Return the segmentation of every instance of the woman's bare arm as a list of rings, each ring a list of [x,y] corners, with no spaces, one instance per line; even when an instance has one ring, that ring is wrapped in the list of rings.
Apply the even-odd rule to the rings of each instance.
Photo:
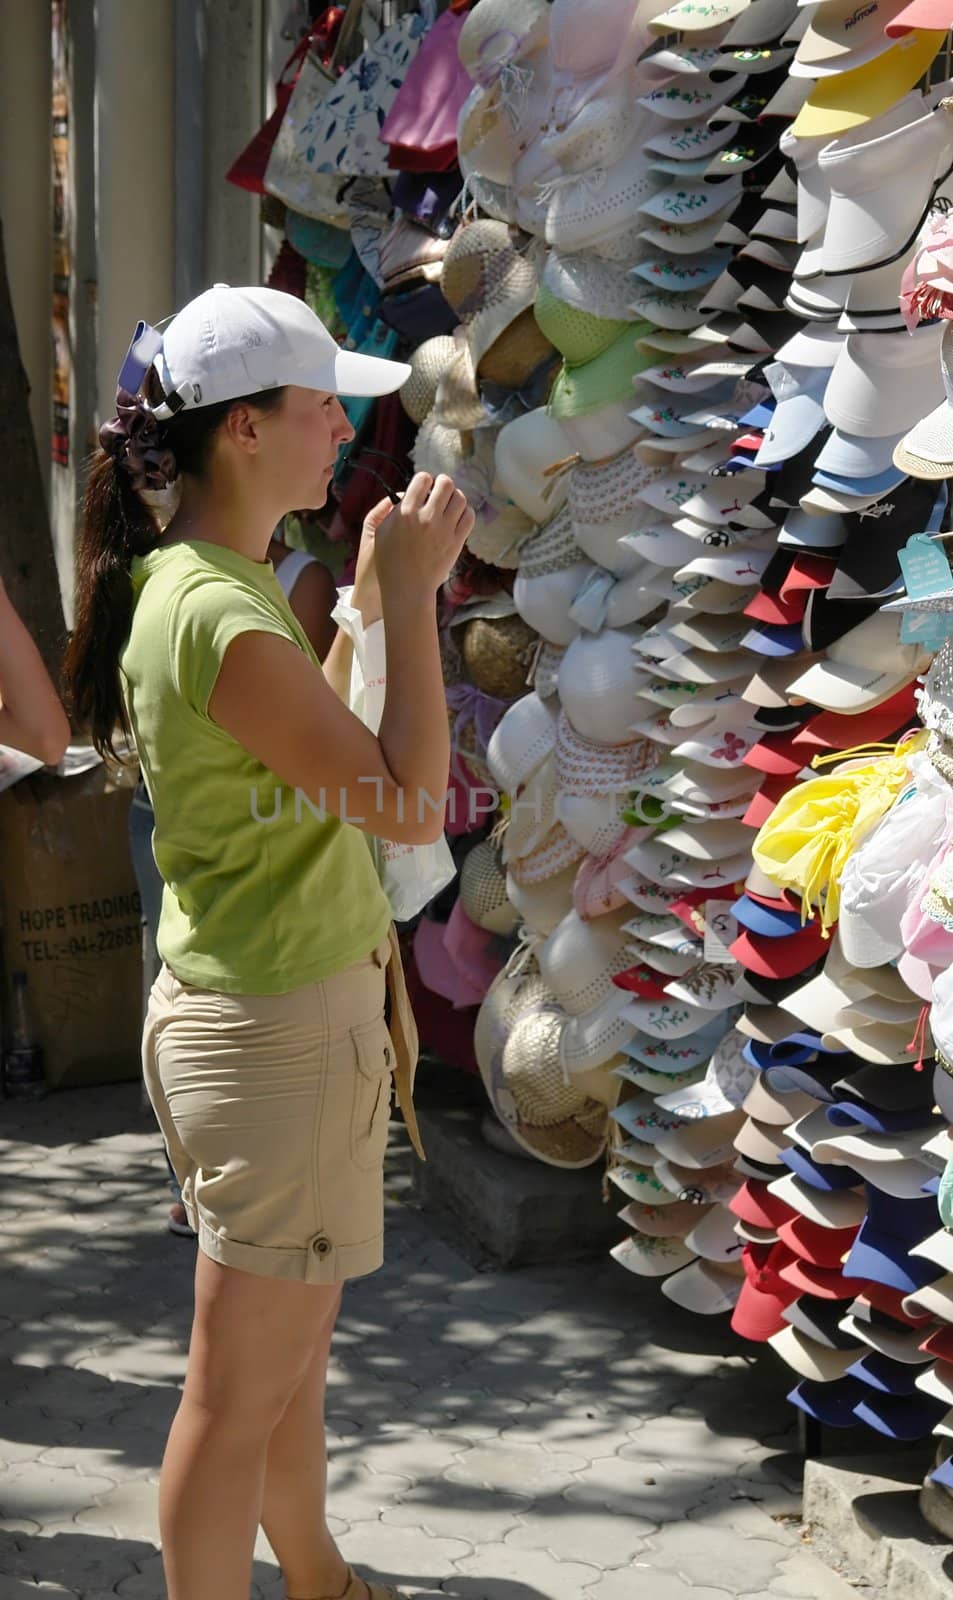
[[[15,610],[0,580],[0,743],[19,749],[49,765],[55,765],[65,752],[70,738],[69,722],[35,644]]]
[[[472,514],[450,480],[417,475],[400,505],[378,528],[377,554],[388,657],[388,682],[379,736],[370,733],[336,693],[333,678],[345,655],[336,639],[322,673],[292,644],[274,635],[252,632],[240,635],[228,648],[208,706],[211,717],[288,786],[302,790],[314,804],[376,836],[408,843],[431,842],[440,836],[450,751],[434,600],[436,587],[450,569],[473,523]]]

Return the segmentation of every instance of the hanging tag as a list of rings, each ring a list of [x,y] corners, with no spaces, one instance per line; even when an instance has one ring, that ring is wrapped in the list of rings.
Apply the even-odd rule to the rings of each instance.
[[[908,598],[923,599],[953,589],[953,573],[944,551],[927,532],[911,536],[899,554],[899,562]],[[917,643],[927,650],[936,652],[953,632],[953,602],[950,611],[902,613],[901,643]]]
[[[737,936],[737,925],[732,912],[732,901],[709,899],[703,907],[704,931],[704,961],[719,965],[738,965],[736,958],[732,955],[729,947]]]

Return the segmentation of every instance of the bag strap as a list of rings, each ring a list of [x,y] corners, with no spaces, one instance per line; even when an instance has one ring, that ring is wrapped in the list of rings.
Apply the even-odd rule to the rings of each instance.
[[[330,72],[334,74],[355,32],[362,8],[363,0],[347,0],[346,11],[339,28],[334,50],[329,65]]]

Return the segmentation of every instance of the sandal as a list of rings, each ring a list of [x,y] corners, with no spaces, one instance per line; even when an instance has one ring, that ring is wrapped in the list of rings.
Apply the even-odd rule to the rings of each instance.
[[[333,1597],[333,1600],[366,1600],[362,1591],[366,1589],[370,1600],[400,1600],[397,1591],[388,1586],[375,1583],[368,1579],[360,1579],[352,1568],[348,1566],[347,1571],[348,1586],[340,1597]]]

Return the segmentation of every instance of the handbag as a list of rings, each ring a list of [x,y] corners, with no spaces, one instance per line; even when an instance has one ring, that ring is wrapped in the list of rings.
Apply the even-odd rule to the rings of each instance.
[[[235,160],[226,175],[226,180],[252,193],[265,194],[264,179],[271,151],[278,134],[302,66],[310,51],[314,52],[325,66],[333,62],[335,42],[344,13],[340,5],[326,8],[310,32],[295,45],[277,80],[275,108]]]
[[[408,922],[451,882],[456,873],[454,858],[444,836],[432,844],[412,845],[367,836],[382,886],[390,904],[394,921]],[[383,712],[386,687],[386,653],[383,621],[378,621],[365,630],[360,612],[351,605],[352,588],[338,591],[338,602],[331,617],[351,640],[353,649],[349,699],[350,708],[373,733],[378,733]]]
[[[343,206],[342,181],[350,177],[383,178],[388,175],[387,152],[379,137],[380,129],[435,13],[434,0],[422,0],[422,12],[407,14],[380,35],[337,80],[310,53],[304,59],[270,155],[264,181],[265,189],[302,214],[347,224],[347,213]]]

